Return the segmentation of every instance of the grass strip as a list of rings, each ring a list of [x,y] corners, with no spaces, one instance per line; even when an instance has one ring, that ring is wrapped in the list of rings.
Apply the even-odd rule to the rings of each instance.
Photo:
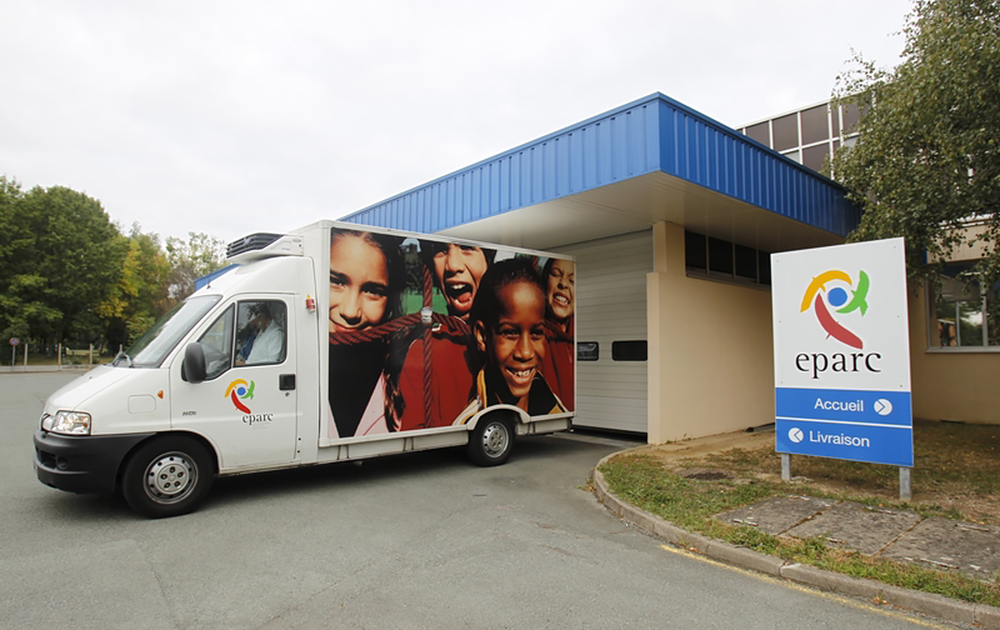
[[[914,590],[937,594],[972,603],[1000,606],[1000,583],[980,581],[960,574],[935,570],[829,547],[821,537],[802,540],[782,539],[749,526],[729,524],[713,519],[713,515],[787,493],[787,489],[776,483],[746,477],[707,481],[686,478],[666,469],[660,461],[647,455],[623,455],[605,462],[600,469],[613,493],[633,505],[690,531],[779,557],[790,562],[806,563],[822,569]],[[848,500],[865,500],[865,497],[853,497]],[[796,492],[810,489],[797,486]],[[809,492],[823,496],[828,494]]]

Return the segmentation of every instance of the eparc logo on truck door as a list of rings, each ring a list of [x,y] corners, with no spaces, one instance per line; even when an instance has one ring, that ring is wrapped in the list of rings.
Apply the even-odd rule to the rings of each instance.
[[[238,379],[231,382],[226,390],[225,396],[230,398],[236,408],[241,411],[247,414],[253,413],[241,400],[248,400],[253,398],[253,394],[255,383],[251,380],[249,384],[244,379]]]
[[[231,382],[226,389],[225,397],[229,397],[235,408],[244,413],[241,418],[244,423],[250,425],[273,421],[273,413],[253,414],[251,410],[243,401],[253,399],[255,386],[255,382],[251,380],[248,384],[247,380],[238,379]]]

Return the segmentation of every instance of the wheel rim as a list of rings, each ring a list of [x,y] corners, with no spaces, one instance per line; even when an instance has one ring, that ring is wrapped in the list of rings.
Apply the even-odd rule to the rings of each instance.
[[[502,456],[509,446],[510,436],[506,426],[500,422],[495,422],[488,425],[485,429],[482,437],[483,451],[488,457],[495,458]]]
[[[170,452],[162,455],[152,461],[146,470],[144,478],[144,489],[147,495],[157,503],[166,504],[172,504],[181,501],[191,493],[197,484],[198,472],[197,467],[191,457],[181,452]]]

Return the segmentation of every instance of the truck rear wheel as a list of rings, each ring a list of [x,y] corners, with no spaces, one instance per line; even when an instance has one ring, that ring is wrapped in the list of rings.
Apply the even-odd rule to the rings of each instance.
[[[507,414],[493,413],[479,419],[475,428],[470,434],[467,449],[468,456],[474,463],[480,466],[494,466],[504,464],[509,458],[512,451],[516,434],[514,420]]]
[[[214,478],[212,459],[204,446],[194,439],[184,436],[161,436],[143,445],[128,459],[122,474],[122,493],[129,506],[138,513],[149,518],[159,518],[175,516],[194,511],[207,494]]]

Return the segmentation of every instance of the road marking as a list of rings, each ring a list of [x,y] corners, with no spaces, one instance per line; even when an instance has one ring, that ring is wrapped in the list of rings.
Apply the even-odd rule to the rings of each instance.
[[[884,616],[909,622],[920,626],[942,630],[954,630],[955,625],[948,625],[916,617],[916,613],[907,613],[894,610],[887,610],[879,606],[859,600],[823,591],[785,579],[734,566],[709,558],[697,553],[669,545],[665,544],[660,546],[663,550],[692,559],[697,560],[773,584],[783,586],[819,597],[847,605],[857,609],[878,613]]]

